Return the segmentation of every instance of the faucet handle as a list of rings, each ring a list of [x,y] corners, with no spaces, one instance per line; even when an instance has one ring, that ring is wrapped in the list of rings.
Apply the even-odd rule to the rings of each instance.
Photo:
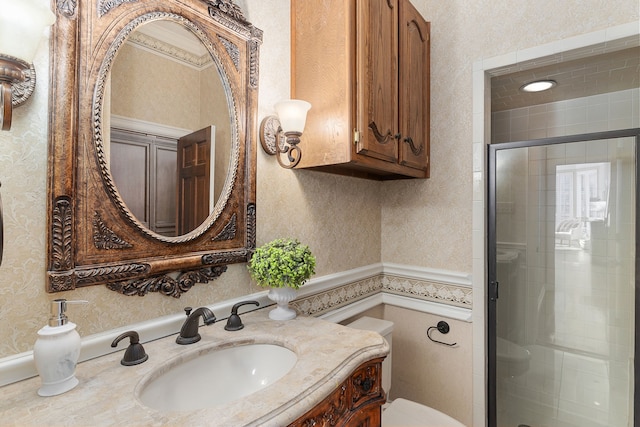
[[[233,305],[231,313],[224,328],[225,330],[230,331],[236,331],[242,329],[244,326],[239,315],[238,316],[237,312],[240,306],[252,304],[258,306],[259,306],[259,301],[242,301]]]
[[[110,347],[116,347],[119,342],[126,337],[130,337],[130,344],[126,350],[123,358],[120,363],[125,366],[130,366],[140,364],[146,361],[148,357],[143,347],[139,342],[139,334],[135,331],[128,331],[115,338]]]

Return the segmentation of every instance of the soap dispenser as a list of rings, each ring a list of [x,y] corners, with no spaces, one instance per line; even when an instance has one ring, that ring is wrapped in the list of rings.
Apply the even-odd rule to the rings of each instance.
[[[76,365],[80,354],[81,340],[74,323],[69,321],[65,313],[68,304],[86,304],[88,301],[68,301],[64,299],[56,299],[51,302],[51,316],[48,324],[38,331],[38,338],[34,346],[33,353],[35,364],[42,381],[42,385],[38,392],[39,396],[52,396],[64,393],[74,388],[78,383],[75,373]]]

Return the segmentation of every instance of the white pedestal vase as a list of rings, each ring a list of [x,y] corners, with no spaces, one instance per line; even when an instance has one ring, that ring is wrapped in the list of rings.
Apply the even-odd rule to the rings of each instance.
[[[268,294],[268,298],[277,303],[277,307],[269,312],[269,318],[273,320],[289,320],[294,319],[297,315],[296,311],[288,306],[289,302],[296,298],[296,290],[289,287],[284,287],[280,288],[271,288]]]

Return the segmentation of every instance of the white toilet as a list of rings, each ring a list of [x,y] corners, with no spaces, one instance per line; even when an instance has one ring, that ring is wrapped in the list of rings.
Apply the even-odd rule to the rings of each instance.
[[[432,408],[404,399],[399,398],[383,407],[382,420],[382,427],[465,427],[463,424],[449,416]],[[347,325],[352,328],[377,332],[387,340],[390,348],[390,353],[383,362],[382,367],[382,386],[389,397],[391,383],[392,349],[392,338],[393,322],[364,316]]]
[[[526,373],[529,369],[531,354],[529,350],[521,346],[503,338],[497,337],[496,353],[498,377],[516,377]]]

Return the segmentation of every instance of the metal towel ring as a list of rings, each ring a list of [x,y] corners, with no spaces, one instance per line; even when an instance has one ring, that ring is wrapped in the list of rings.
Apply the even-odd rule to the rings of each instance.
[[[447,334],[450,330],[449,324],[445,321],[439,321],[436,326],[432,326],[427,329],[427,337],[432,341],[443,345],[450,346],[450,347],[454,346],[458,343],[456,342],[452,343],[448,343],[434,339],[430,336],[430,334],[433,329],[437,329],[440,333],[445,334]]]

